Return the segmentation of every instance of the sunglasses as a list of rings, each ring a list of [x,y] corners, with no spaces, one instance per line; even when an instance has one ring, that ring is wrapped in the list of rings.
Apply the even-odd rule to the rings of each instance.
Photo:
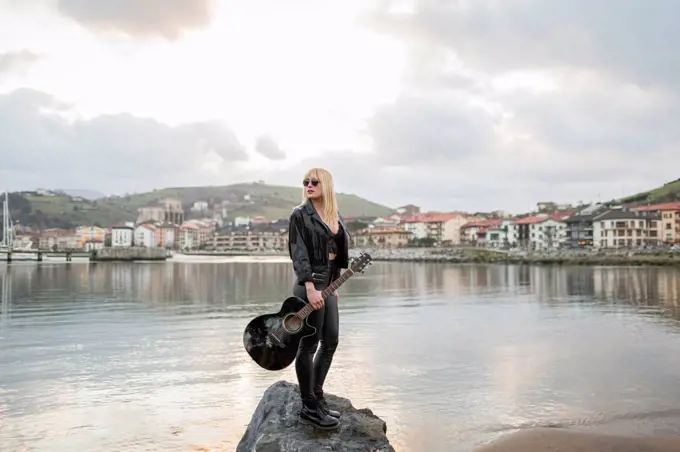
[[[315,187],[319,184],[319,180],[314,178],[310,179],[307,178],[303,179],[303,186],[307,187],[310,183],[311,181],[311,185]]]

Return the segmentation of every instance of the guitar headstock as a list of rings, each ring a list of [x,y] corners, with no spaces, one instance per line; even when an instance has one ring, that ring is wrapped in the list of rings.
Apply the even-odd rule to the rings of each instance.
[[[372,263],[372,257],[367,253],[361,253],[357,258],[353,259],[349,266],[350,269],[355,273],[363,272],[366,267]]]

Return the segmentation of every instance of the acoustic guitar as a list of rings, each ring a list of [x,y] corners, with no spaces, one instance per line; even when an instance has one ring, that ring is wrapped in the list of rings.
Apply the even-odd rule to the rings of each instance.
[[[300,298],[293,296],[286,299],[277,313],[261,315],[251,320],[246,327],[243,334],[243,343],[248,354],[260,367],[272,371],[282,370],[291,364],[295,359],[300,341],[305,337],[316,334],[316,328],[308,324],[308,317],[314,310],[312,306]],[[368,253],[363,253],[349,263],[349,267],[339,278],[334,281],[321,293],[324,300],[356,273],[362,273],[366,267],[371,264],[372,258]]]

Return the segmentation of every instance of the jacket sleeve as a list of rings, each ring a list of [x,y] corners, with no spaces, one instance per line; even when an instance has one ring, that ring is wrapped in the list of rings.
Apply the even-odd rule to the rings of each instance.
[[[302,231],[304,228],[304,223],[300,213],[297,209],[290,215],[289,226],[289,253],[297,279],[298,284],[303,285],[308,281],[313,281],[311,265],[308,250],[303,240]]]

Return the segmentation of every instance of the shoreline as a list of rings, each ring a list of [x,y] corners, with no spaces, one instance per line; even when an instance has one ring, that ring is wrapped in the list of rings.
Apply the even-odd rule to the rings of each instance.
[[[673,452],[680,450],[680,436],[657,436],[647,435],[643,436],[607,434],[573,429],[549,428],[537,428],[506,435],[491,443],[476,449],[476,452],[555,452],[559,451],[590,452]]]
[[[566,252],[521,254],[483,249],[416,249],[402,248],[400,249],[366,249],[360,251],[370,253],[374,261],[391,262],[448,263],[468,264],[472,263],[485,264],[532,265],[578,266],[680,266],[680,253],[650,253],[592,252]],[[350,257],[358,256],[360,250],[351,250]]]

